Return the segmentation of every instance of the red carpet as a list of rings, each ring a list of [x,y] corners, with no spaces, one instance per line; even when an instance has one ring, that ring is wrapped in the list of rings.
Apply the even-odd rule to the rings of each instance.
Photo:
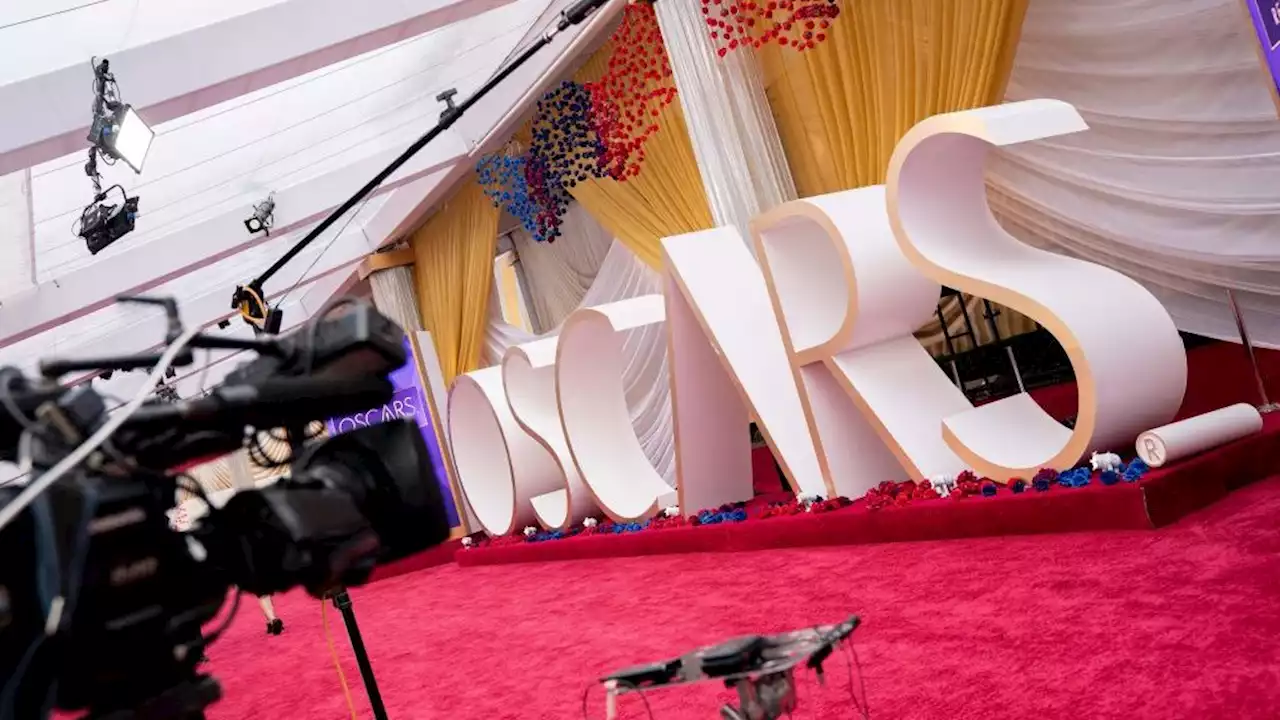
[[[580,719],[580,695],[589,680],[610,669],[658,658],[736,634],[779,630],[861,612],[866,622],[856,635],[874,718],[1274,718],[1280,694],[1280,477],[1238,491],[1207,509],[1162,530],[1087,533],[753,552],[730,555],[699,554],[481,568],[441,567],[391,579],[352,593],[392,720]],[[347,714],[321,633],[318,603],[296,594],[277,600],[288,630],[279,638],[266,638],[256,608],[248,605],[224,640],[212,649],[211,670],[223,680],[228,697],[210,711],[212,720],[272,718],[342,720]],[[651,695],[655,718],[714,719],[717,687],[706,686]],[[844,666],[833,658],[829,688],[805,691],[797,718],[853,718],[844,707]],[[330,613],[363,719],[369,717],[341,623]],[[647,717],[633,697],[623,703],[623,718]],[[590,718],[602,718],[601,701],[595,696]]]
[[[454,559],[463,566],[472,566],[701,552],[730,552],[811,546],[1088,531],[1158,528],[1223,498],[1230,491],[1280,471],[1280,412],[1265,416],[1263,432],[1150,472],[1140,483],[1104,487],[1095,479],[1089,487],[1074,489],[1054,488],[1046,493],[1001,494],[994,498],[940,499],[874,511],[866,510],[863,501],[831,513],[756,520],[767,499],[780,500],[790,496],[759,497],[748,507],[749,521],[705,527],[685,527],[617,535],[609,534],[582,536],[548,542],[503,544],[458,551]]]

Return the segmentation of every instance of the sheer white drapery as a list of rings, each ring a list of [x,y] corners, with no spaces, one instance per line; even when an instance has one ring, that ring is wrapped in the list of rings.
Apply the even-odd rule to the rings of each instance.
[[[411,266],[399,266],[375,271],[369,274],[369,279],[374,305],[380,312],[400,324],[407,334],[412,334],[423,329],[421,322]]]
[[[698,0],[663,0],[654,6],[670,60],[687,128],[714,221],[719,225],[733,225],[748,239],[748,222],[755,215],[796,197],[795,186],[765,94],[761,73],[753,53],[743,49],[719,58],[707,32],[706,20]]]
[[[1113,267],[1144,283],[1167,307],[1180,329],[1222,339],[1239,341],[1225,288],[1235,289],[1255,343],[1280,348],[1280,124],[1242,0],[1126,0],[1119,2],[1031,2],[1008,92],[1009,101],[1050,96],[1077,106],[1091,129],[1079,134],[1016,146],[992,159],[989,169],[990,196],[997,216],[1008,230],[1030,244]]]
[[[511,237],[522,271],[536,329],[543,330],[558,327],[569,314],[578,307],[592,284],[613,243],[613,237],[577,203],[572,203],[562,219],[561,237],[552,243],[538,243],[523,227],[512,231]]]
[[[649,460],[669,484],[674,484],[674,429],[670,405],[665,328],[661,325],[630,331],[625,336],[622,355],[627,359],[623,382],[634,429]],[[588,307],[644,295],[660,293],[662,288],[660,277],[621,243],[614,242],[578,306]],[[507,347],[558,334],[559,327],[541,336],[525,332],[506,323],[492,310],[497,304],[492,301],[484,353],[485,363],[492,365],[499,363]]]

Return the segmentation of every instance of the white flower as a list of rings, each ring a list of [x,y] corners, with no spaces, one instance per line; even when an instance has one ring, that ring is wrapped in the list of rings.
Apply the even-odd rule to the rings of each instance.
[[[666,517],[675,517],[680,514],[680,510],[678,506],[669,506],[663,509],[663,515]]]
[[[464,537],[461,541],[462,547],[469,548],[473,546],[474,542],[471,537]]]
[[[536,528],[532,526],[527,526],[529,527],[524,528],[523,533],[526,537],[530,537],[534,536],[537,532]]]
[[[596,527],[598,524],[598,520],[592,517],[588,517],[583,520],[583,526],[588,528],[592,527]]]
[[[1091,469],[1095,471],[1118,471],[1122,469],[1123,463],[1119,455],[1112,453],[1099,453],[1095,451],[1092,455],[1090,461]]]
[[[954,475],[942,474],[938,474],[929,479],[930,486],[937,492],[940,497],[948,497],[951,491],[956,485],[956,478]]]

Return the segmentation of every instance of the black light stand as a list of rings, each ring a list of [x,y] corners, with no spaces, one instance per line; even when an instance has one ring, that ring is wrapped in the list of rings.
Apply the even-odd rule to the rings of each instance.
[[[317,225],[261,274],[246,284],[237,287],[233,294],[231,308],[253,307],[254,300],[264,309],[266,305],[263,284],[343,216],[374,191],[382,183],[434,139],[454,125],[466,111],[569,27],[580,24],[608,0],[577,0],[561,13],[557,21],[510,62],[501,68],[471,95],[455,105],[452,98],[455,92],[447,91],[436,97],[448,106],[441,114],[439,122],[420,137],[401,154]]]
[[[352,601],[345,587],[327,594],[327,597],[342,616],[375,720],[388,720],[387,714],[353,609]],[[285,428],[294,457],[300,454],[308,436],[305,426]]]
[[[341,613],[362,678],[375,720],[387,720],[387,715],[373,671],[352,606],[352,601],[345,588],[332,593],[329,597],[333,604]]]

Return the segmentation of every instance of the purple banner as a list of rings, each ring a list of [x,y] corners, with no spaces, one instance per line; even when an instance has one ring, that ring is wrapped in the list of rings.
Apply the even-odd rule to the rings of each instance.
[[[415,358],[407,337],[404,342],[408,361],[405,365],[389,374],[389,378],[395,390],[392,399],[382,406],[371,408],[363,412],[329,419],[326,424],[329,434],[333,436],[359,428],[401,418],[412,418],[417,424],[429,453],[432,465],[441,490],[451,527],[459,527],[460,523],[450,487],[441,451],[433,426],[425,394],[420,384]]]
[[[1258,40],[1261,45],[1262,55],[1271,75],[1272,87],[1280,91],[1280,0],[1247,0]]]

